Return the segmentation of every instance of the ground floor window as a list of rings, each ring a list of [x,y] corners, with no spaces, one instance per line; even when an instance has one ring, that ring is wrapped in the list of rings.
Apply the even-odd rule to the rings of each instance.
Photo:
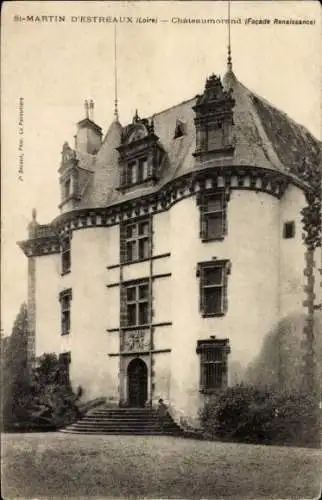
[[[198,341],[196,351],[200,358],[200,390],[203,392],[210,392],[225,388],[227,386],[228,364],[228,355],[230,352],[229,339],[222,339],[210,338],[210,339]]]

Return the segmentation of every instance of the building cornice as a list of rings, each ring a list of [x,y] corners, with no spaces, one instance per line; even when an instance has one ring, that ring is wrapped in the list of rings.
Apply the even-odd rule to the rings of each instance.
[[[234,166],[214,167],[210,165],[196,170],[170,181],[155,192],[122,201],[105,207],[83,208],[66,212],[58,216],[51,224],[52,230],[56,232],[56,236],[37,238],[18,243],[27,256],[36,255],[45,255],[59,252],[59,246],[60,238],[67,232],[87,228],[112,226],[128,220],[169,210],[173,205],[181,200],[198,194],[205,191],[224,187],[226,191],[235,190],[246,190],[266,193],[278,199],[282,197],[288,185],[293,184],[306,192],[311,190],[308,185],[291,175],[273,170],[254,166]]]
[[[60,252],[60,240],[58,235],[56,236],[42,237],[29,239],[27,240],[18,242],[19,247],[21,248],[27,257],[41,256],[46,255],[55,254]]]

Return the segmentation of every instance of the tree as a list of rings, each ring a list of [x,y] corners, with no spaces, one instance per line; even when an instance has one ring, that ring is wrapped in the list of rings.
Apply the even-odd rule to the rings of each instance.
[[[321,159],[320,154],[316,156],[316,161],[309,165],[304,159],[300,173],[301,178],[310,185],[310,189],[306,194],[307,205],[302,211],[302,218],[304,233],[303,237],[307,248],[305,257],[306,261],[305,275],[307,279],[307,283],[305,288],[306,294],[305,306],[307,309],[307,315],[305,325],[303,329],[303,344],[305,348],[305,353],[303,357],[303,389],[311,392],[317,389],[316,364],[316,360],[314,355],[316,340],[313,329],[314,319],[314,311],[322,305],[315,305],[315,297],[314,262],[314,254],[317,248],[321,248],[321,196],[322,192],[321,177]]]
[[[6,427],[19,419],[25,408],[28,403],[30,382],[28,368],[27,352],[28,342],[28,330],[27,307],[24,302],[21,306],[14,323],[11,335],[1,340],[1,348],[2,354],[1,358],[2,380],[2,401],[3,423]]]

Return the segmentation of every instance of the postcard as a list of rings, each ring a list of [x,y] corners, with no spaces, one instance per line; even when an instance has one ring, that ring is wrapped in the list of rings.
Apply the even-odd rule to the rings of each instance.
[[[321,225],[321,14],[318,2],[306,1],[228,1],[4,2],[2,9],[2,322],[2,481],[4,498],[217,498],[318,498],[320,494],[321,381],[322,361]]]

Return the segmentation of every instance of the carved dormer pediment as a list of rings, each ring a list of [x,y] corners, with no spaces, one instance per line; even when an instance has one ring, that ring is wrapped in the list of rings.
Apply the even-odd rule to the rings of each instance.
[[[65,170],[66,168],[75,166],[77,163],[76,153],[69,145],[66,141],[63,145],[62,149],[61,158],[61,162],[60,171]]]
[[[142,143],[146,144],[150,144],[158,141],[158,137],[154,133],[154,126],[153,119],[150,120],[146,119],[141,119],[136,111],[131,124],[130,124],[124,129],[122,137],[122,145],[118,148],[120,152],[121,151],[128,149],[125,147],[129,146],[129,149],[134,149]]]
[[[121,145],[116,149],[119,151],[120,185],[120,189],[126,189],[139,184],[149,184],[155,181],[163,155],[163,150],[159,143],[159,138],[155,133],[153,119],[149,120],[140,118],[137,112],[136,112],[131,123],[123,130]]]
[[[232,138],[233,114],[233,110],[235,102],[233,98],[230,90],[226,91],[223,86],[220,78],[213,74],[206,81],[204,92],[202,95],[198,95],[194,110],[196,114],[195,120],[196,132],[196,147],[195,156],[199,157],[201,162],[204,159],[209,159],[209,155],[221,155],[225,156],[233,153]]]
[[[209,106],[214,105],[219,106],[225,103],[227,106],[232,108],[234,104],[231,91],[230,90],[226,91],[223,86],[220,78],[213,74],[206,80],[205,89],[203,94],[198,96],[196,105],[194,109],[197,110],[201,106]]]

